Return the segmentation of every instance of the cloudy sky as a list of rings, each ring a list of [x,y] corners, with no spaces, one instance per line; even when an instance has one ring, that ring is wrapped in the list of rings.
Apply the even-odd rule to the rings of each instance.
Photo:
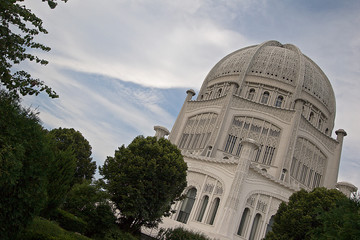
[[[315,1],[277,0],[185,0],[179,1],[151,0],[69,0],[66,4],[61,2],[56,9],[52,10],[40,0],[26,0],[27,6],[44,21],[44,26],[50,33],[36,39],[52,47],[52,52],[38,54],[51,62],[45,67],[30,64],[26,66],[33,76],[38,77],[52,87],[60,95],[60,99],[50,99],[44,93],[37,97],[26,97],[23,103],[37,108],[44,126],[49,129],[61,127],[78,129],[89,141],[93,149],[93,157],[99,166],[103,164],[106,157],[114,154],[114,149],[123,144],[127,145],[137,135],[154,135],[153,125],[162,125],[171,130],[173,124],[185,98],[185,91],[190,88],[198,92],[207,73],[222,57],[238,49],[270,40],[277,40],[284,44],[292,43],[319,65],[331,81],[337,100],[337,113],[334,131],[342,127],[349,134],[345,139],[339,175],[339,181],[349,181],[360,187],[360,160],[359,156],[360,134],[359,90],[360,86],[360,1],[319,0]]]

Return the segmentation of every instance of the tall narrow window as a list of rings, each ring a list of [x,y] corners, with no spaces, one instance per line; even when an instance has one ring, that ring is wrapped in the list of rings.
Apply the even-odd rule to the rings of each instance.
[[[182,203],[177,220],[178,221],[183,223],[187,223],[188,219],[192,209],[193,205],[194,204],[197,191],[195,188],[190,188],[192,189],[188,190],[186,197]]]
[[[241,141],[238,145],[237,151],[236,152],[236,156],[239,156],[242,148],[242,146]]]
[[[294,157],[292,163],[291,164],[290,173],[293,177],[294,176],[296,165],[298,160]]]
[[[245,224],[246,224],[249,213],[249,209],[247,208],[245,208],[243,212],[243,213],[240,223],[237,234],[241,236],[243,236],[245,231]]]
[[[267,104],[268,100],[270,95],[268,91],[266,91],[262,94],[261,103],[266,104]]]
[[[259,214],[256,214],[255,218],[254,218],[250,234],[249,239],[249,240],[253,240],[255,239],[258,227],[261,217],[262,216],[258,213]]]
[[[310,170],[308,178],[307,184],[308,188],[309,186],[310,188],[312,179],[313,171],[311,168]]]
[[[258,149],[256,151],[255,162],[258,162],[259,160],[260,155],[262,150],[263,145],[260,145]]]
[[[283,169],[281,175],[280,180],[283,181],[284,181],[286,173],[286,169]]]
[[[212,146],[209,146],[207,151],[207,155],[205,156],[210,157],[212,148]]]
[[[266,237],[266,234],[272,230],[272,227],[274,223],[274,215],[272,215],[267,226],[265,235]]]
[[[219,198],[215,198],[215,200],[214,200],[212,205],[211,210],[208,221],[208,224],[213,225],[214,223],[214,222],[218,208],[219,206],[220,200]]]
[[[208,202],[209,198],[206,194],[203,198],[201,206],[197,220],[197,221],[201,222],[203,218]]]
[[[278,96],[275,103],[275,107],[281,107],[284,99],[284,97],[280,95],[281,96]]]
[[[235,143],[236,143],[237,137],[230,134],[229,133],[228,137],[225,147],[224,151],[227,152],[232,153]]]
[[[220,97],[222,92],[222,91],[221,87],[217,92],[217,97]]]
[[[314,114],[312,111],[309,116],[309,121],[312,122],[314,118]]]
[[[250,90],[247,97],[249,100],[253,100],[255,93],[255,89],[251,88],[253,89],[250,89]]]
[[[320,117],[318,123],[318,127],[321,131],[322,125],[322,121]]]

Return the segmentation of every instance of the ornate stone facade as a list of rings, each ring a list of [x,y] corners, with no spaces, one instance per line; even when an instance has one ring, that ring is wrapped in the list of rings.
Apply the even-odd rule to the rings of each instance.
[[[169,139],[181,149],[188,166],[188,186],[185,191],[186,199],[173,205],[176,214],[164,219],[163,227],[172,227],[180,226],[196,231],[200,231],[212,238],[219,239],[262,239],[271,228],[273,217],[280,203],[287,200],[290,195],[301,188],[308,190],[321,186],[334,189],[336,185],[343,138],[347,134],[342,130],[337,130],[338,139],[331,138],[334,124],[335,108],[335,99],[333,90],[327,77],[313,61],[304,55],[296,46],[289,44],[284,45],[276,41],[269,41],[262,44],[241,49],[226,56],[216,64],[205,79],[196,99],[192,99],[194,91],[189,89],[187,97],[170,134]],[[343,183],[338,186],[349,191],[349,186]]]

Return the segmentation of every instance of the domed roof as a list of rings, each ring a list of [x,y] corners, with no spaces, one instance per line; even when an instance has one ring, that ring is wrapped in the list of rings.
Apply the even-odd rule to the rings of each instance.
[[[211,81],[220,77],[233,75],[246,76],[256,76],[273,79],[296,87],[301,86],[302,90],[313,96],[321,102],[328,109],[330,113],[335,113],[335,99],[332,87],[328,79],[319,66],[301,52],[296,46],[289,44],[282,44],[276,41],[269,41],[261,44],[248,47],[238,50],[226,56],[215,65],[209,73],[204,81],[204,85]]]

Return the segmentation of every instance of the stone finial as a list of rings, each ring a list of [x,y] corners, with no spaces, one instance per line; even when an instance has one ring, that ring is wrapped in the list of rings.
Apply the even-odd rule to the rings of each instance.
[[[347,136],[347,134],[345,130],[343,129],[339,129],[335,131],[336,135],[342,134],[343,136]]]
[[[155,134],[155,138],[156,136],[158,140],[161,138],[163,138],[168,135],[169,135],[170,132],[169,131],[167,128],[160,126],[154,126],[154,129],[156,133]]]
[[[345,130],[343,129],[339,129],[335,131],[335,133],[337,136],[337,141],[341,142],[343,139],[343,137],[347,136],[347,134]]]
[[[188,101],[192,99],[192,97],[196,94],[194,90],[192,89],[190,89],[186,91],[187,95],[186,101],[187,100]]]

